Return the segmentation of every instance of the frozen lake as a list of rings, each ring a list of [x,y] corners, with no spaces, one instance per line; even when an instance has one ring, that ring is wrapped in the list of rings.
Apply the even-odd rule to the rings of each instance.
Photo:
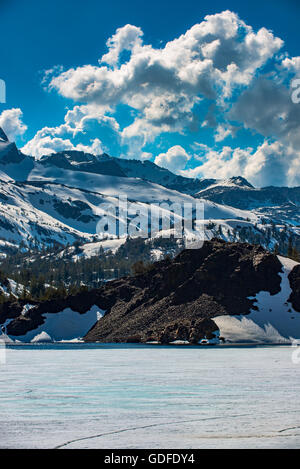
[[[0,448],[7,448],[158,448],[300,448],[300,364],[294,364],[291,358],[293,350],[290,346],[278,347],[171,347],[62,344],[44,346],[40,345],[16,346],[6,349],[6,364],[0,364]]]

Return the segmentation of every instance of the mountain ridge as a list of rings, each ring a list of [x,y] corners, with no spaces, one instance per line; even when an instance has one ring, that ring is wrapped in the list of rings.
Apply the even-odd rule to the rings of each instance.
[[[96,156],[91,154],[78,151],[66,151],[43,156],[38,160],[19,151],[14,143],[10,143],[4,132],[0,129],[0,233],[1,249],[7,243],[15,243],[16,247],[22,240],[26,245],[33,241],[41,245],[50,243],[51,238],[62,245],[79,241],[83,244],[93,241],[95,235],[100,240],[96,229],[100,205],[109,202],[116,206],[119,195],[127,196],[128,200],[141,204],[148,209],[150,204],[169,203],[194,203],[199,200],[205,206],[205,240],[217,235],[228,241],[236,240],[257,242],[272,249],[278,242],[287,245],[289,235],[300,240],[300,188],[254,188],[244,177],[236,176],[222,181],[215,179],[192,179],[177,175],[148,161],[129,160],[112,157],[106,154]]]

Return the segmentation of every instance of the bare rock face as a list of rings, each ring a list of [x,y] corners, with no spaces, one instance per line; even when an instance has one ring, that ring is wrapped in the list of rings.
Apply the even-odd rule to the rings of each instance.
[[[166,259],[156,263],[146,272],[136,276],[124,278],[110,282],[98,289],[68,297],[62,300],[53,300],[42,303],[35,303],[26,315],[22,314],[23,305],[21,301],[0,305],[0,324],[9,318],[13,318],[6,328],[9,335],[20,336],[42,324],[44,320],[43,314],[47,313],[54,314],[68,308],[83,314],[95,305],[106,311],[106,315],[96,323],[83,339],[88,342],[143,342],[155,341],[165,344],[179,340],[197,343],[204,338],[209,339],[213,338],[218,329],[212,318],[222,315],[248,314],[253,307],[253,300],[248,299],[263,290],[275,294],[280,291],[280,279],[281,264],[275,255],[269,253],[259,246],[255,246],[245,243],[226,243],[220,240],[215,239],[205,243],[201,249],[184,251],[172,260]],[[294,291],[295,298],[292,300],[300,306],[299,289]]]
[[[290,286],[292,290],[289,300],[296,311],[300,312],[300,264],[296,265],[290,273],[288,277],[289,278]]]

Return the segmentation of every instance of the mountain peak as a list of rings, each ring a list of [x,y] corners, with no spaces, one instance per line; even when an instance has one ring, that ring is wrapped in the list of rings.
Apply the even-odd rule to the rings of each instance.
[[[9,141],[8,138],[2,128],[0,126],[0,142],[7,142]]]
[[[238,186],[242,187],[254,188],[244,177],[240,176],[235,176],[230,178],[229,177],[229,182],[230,182]]]
[[[24,160],[24,155],[21,154],[17,148],[15,143],[9,141],[9,140],[7,136],[1,127],[0,128],[0,164],[3,165],[7,165],[11,163],[13,164],[15,163],[19,163]]]
[[[39,161],[43,166],[53,166],[74,171],[79,171],[98,174],[116,176],[125,176],[117,161],[117,158],[111,157],[105,153],[101,155],[95,155],[76,150],[68,150],[43,156]]]

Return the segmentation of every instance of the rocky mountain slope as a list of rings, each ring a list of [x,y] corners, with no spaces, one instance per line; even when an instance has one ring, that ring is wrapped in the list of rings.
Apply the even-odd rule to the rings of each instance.
[[[109,282],[101,288],[60,299],[48,301],[42,303],[18,301],[3,303],[0,307],[0,323],[8,339],[28,342],[39,337],[46,337],[50,340],[71,340],[83,335],[86,342],[154,342],[166,344],[181,341],[191,344],[229,342],[289,343],[294,338],[300,338],[300,275],[299,264],[288,259],[275,256],[262,248],[245,243],[228,243],[216,239],[204,243],[202,249],[182,251],[174,260],[166,259],[156,263],[138,275]]]

